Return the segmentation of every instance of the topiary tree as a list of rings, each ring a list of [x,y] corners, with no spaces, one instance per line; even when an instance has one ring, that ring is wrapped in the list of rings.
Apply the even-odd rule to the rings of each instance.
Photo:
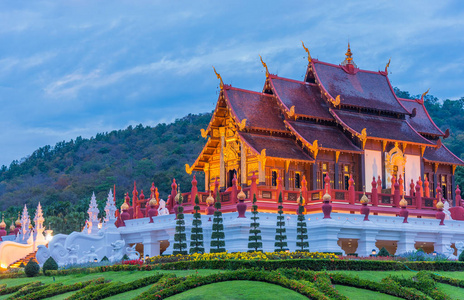
[[[124,254],[124,256],[122,258],[123,261],[128,260],[129,260],[129,258],[127,254]]]
[[[46,271],[51,270],[58,270],[58,265],[54,259],[50,256],[43,265],[42,270],[44,274],[45,275],[46,275]]]
[[[211,241],[210,246],[211,246],[210,251],[212,253],[216,253],[225,252],[225,243],[224,239],[225,239],[223,223],[222,213],[220,210],[221,208],[220,195],[218,190],[216,197],[215,207],[216,209],[213,220],[212,229]]]
[[[377,256],[382,257],[384,257],[391,256],[389,252],[387,251],[385,247],[382,247]]]
[[[176,223],[176,229],[175,227],[176,232],[174,236],[173,255],[181,254],[182,255],[187,255],[187,247],[185,229],[185,223],[183,211],[184,209],[182,205],[183,201],[183,196],[179,193],[178,207],[177,208],[178,211]]]
[[[27,277],[32,277],[37,276],[40,272],[40,267],[38,263],[32,258],[33,259],[30,259],[25,268],[25,273]]]
[[[256,195],[255,193],[253,196],[252,215],[254,215],[250,218],[252,219],[252,223],[250,225],[248,249],[249,249],[248,252],[258,251],[262,252],[262,241],[261,243],[262,238],[260,234],[261,234],[261,229],[260,231],[259,226],[260,224],[256,221],[259,220],[258,213],[258,207],[256,203],[257,202]]]
[[[299,251],[304,252],[308,252],[309,250],[309,244],[307,240],[308,239],[307,230],[307,225],[305,220],[304,211],[304,203],[302,194],[300,191],[300,196],[298,212],[297,223],[297,241],[296,245],[297,249],[299,248],[298,252]]]
[[[278,209],[277,224],[275,240],[275,252],[278,252],[285,251],[287,247],[287,241],[286,243],[287,236],[284,234],[286,233],[285,224],[283,213],[282,196],[282,192],[280,192],[279,197],[278,203],[279,203]]]
[[[464,261],[464,251],[462,251],[459,256],[458,259],[460,261]]]
[[[105,261],[109,261],[110,260],[106,257],[108,256],[104,256],[101,261],[101,262]]]
[[[190,254],[197,253],[204,253],[203,238],[203,233],[201,215],[199,212],[200,208],[199,203],[199,198],[198,193],[195,198],[195,202],[193,218],[194,218],[192,222],[191,236],[190,249]]]

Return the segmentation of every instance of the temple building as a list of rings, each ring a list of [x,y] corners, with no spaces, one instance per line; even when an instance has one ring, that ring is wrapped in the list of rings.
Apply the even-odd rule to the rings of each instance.
[[[310,193],[310,191],[324,190],[326,174],[330,180],[330,189],[348,191],[351,180],[356,190],[370,192],[375,185],[380,195],[392,195],[397,181],[402,194],[409,195],[416,185],[420,184],[422,197],[437,197],[439,192],[446,199],[455,199],[455,189],[454,174],[456,166],[464,163],[443,145],[442,140],[448,137],[450,131],[442,132],[431,119],[424,105],[425,92],[420,99],[403,99],[396,96],[388,77],[389,62],[383,71],[362,70],[355,64],[349,44],[345,60],[337,65],[311,58],[309,50],[303,45],[308,55],[308,64],[303,82],[270,74],[266,64],[260,59],[266,70],[266,78],[261,92],[241,89],[224,84],[220,75],[216,73],[220,83],[220,93],[211,121],[201,135],[207,140],[205,146],[192,166],[186,165],[186,172],[201,171],[205,177],[205,191],[214,190],[214,184],[218,179],[220,191],[225,191],[232,187],[234,177],[241,187],[251,186],[252,175],[256,174],[260,192],[257,196],[261,199],[277,199],[273,190],[285,190],[284,200],[296,200],[300,191],[308,191],[311,200],[319,200],[323,193]],[[335,193],[335,200],[344,200],[344,193]],[[390,197],[379,197],[380,201],[390,201]]]

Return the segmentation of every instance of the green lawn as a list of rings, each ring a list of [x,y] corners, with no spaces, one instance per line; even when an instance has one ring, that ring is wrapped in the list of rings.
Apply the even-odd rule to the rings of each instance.
[[[331,272],[335,272],[349,275],[353,276],[357,276],[361,279],[365,279],[380,282],[381,280],[389,275],[394,275],[399,276],[410,277],[414,276],[417,272],[409,271],[328,271]],[[454,276],[452,275],[447,275],[443,274],[441,275],[448,276]],[[448,272],[449,273],[455,273],[453,272]],[[446,272],[442,272],[442,273],[446,273]],[[456,278],[458,277],[454,277],[452,278]]]
[[[464,289],[446,284],[441,283],[437,283],[437,287],[443,292],[450,296],[453,299],[464,299]]]
[[[241,300],[282,299],[306,299],[308,298],[294,291],[272,284],[254,281],[230,281],[228,282],[221,282],[207,285],[192,289],[168,298],[170,300],[199,300],[203,299],[226,300]]]
[[[403,299],[401,298],[400,298],[385,294],[368,290],[361,289],[353,287],[340,285],[336,285],[335,288],[341,294],[349,298],[349,299],[362,300],[369,300],[373,299],[380,300],[390,300]]]

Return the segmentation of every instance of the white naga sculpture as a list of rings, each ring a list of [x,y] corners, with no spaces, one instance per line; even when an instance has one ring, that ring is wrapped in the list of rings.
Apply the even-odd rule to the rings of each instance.
[[[125,242],[124,240],[118,240],[110,245],[113,247],[111,257],[108,259],[112,262],[113,262],[121,260],[124,254],[124,250]]]
[[[68,252],[67,259],[67,263],[72,264],[74,264],[78,262],[78,255],[79,245],[74,244],[69,247],[67,247]]]
[[[91,246],[89,251],[82,252],[84,253],[84,257],[82,258],[82,262],[94,262],[96,259],[98,262],[98,256],[96,252],[96,250],[94,246]]]
[[[158,215],[162,216],[160,215],[169,215],[169,210],[165,207],[166,203],[163,199],[160,199],[159,203],[158,214]]]
[[[452,219],[451,216],[451,214],[449,210],[450,206],[450,204],[448,200],[444,199],[444,206],[443,211],[445,214],[445,219],[448,220]]]
[[[140,254],[139,252],[135,250],[136,244],[135,244],[131,247],[127,247],[126,250],[128,256],[130,260],[138,260],[140,258]]]

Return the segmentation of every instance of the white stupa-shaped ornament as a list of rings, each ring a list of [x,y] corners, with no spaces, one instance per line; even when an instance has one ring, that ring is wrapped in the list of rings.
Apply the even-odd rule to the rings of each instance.
[[[45,239],[45,235],[44,237],[43,233],[45,229],[43,225],[44,221],[43,213],[42,208],[40,202],[39,202],[37,207],[34,219],[35,230],[36,236],[36,241],[44,241]]]
[[[20,241],[23,242],[27,242],[28,239],[30,234],[30,229],[31,223],[27,208],[27,207],[25,204],[24,207],[21,217],[21,236]]]
[[[99,222],[98,217],[99,211],[96,199],[95,193],[93,192],[89,206],[88,212],[89,216],[88,223],[88,233],[91,234],[97,234],[99,229],[98,228],[98,224]]]
[[[105,208],[106,216],[104,222],[105,220],[105,225],[104,227],[109,229],[112,228],[116,228],[115,223],[116,220],[115,213],[117,209],[115,203],[115,198],[111,189],[110,190],[108,194],[107,200]]]

